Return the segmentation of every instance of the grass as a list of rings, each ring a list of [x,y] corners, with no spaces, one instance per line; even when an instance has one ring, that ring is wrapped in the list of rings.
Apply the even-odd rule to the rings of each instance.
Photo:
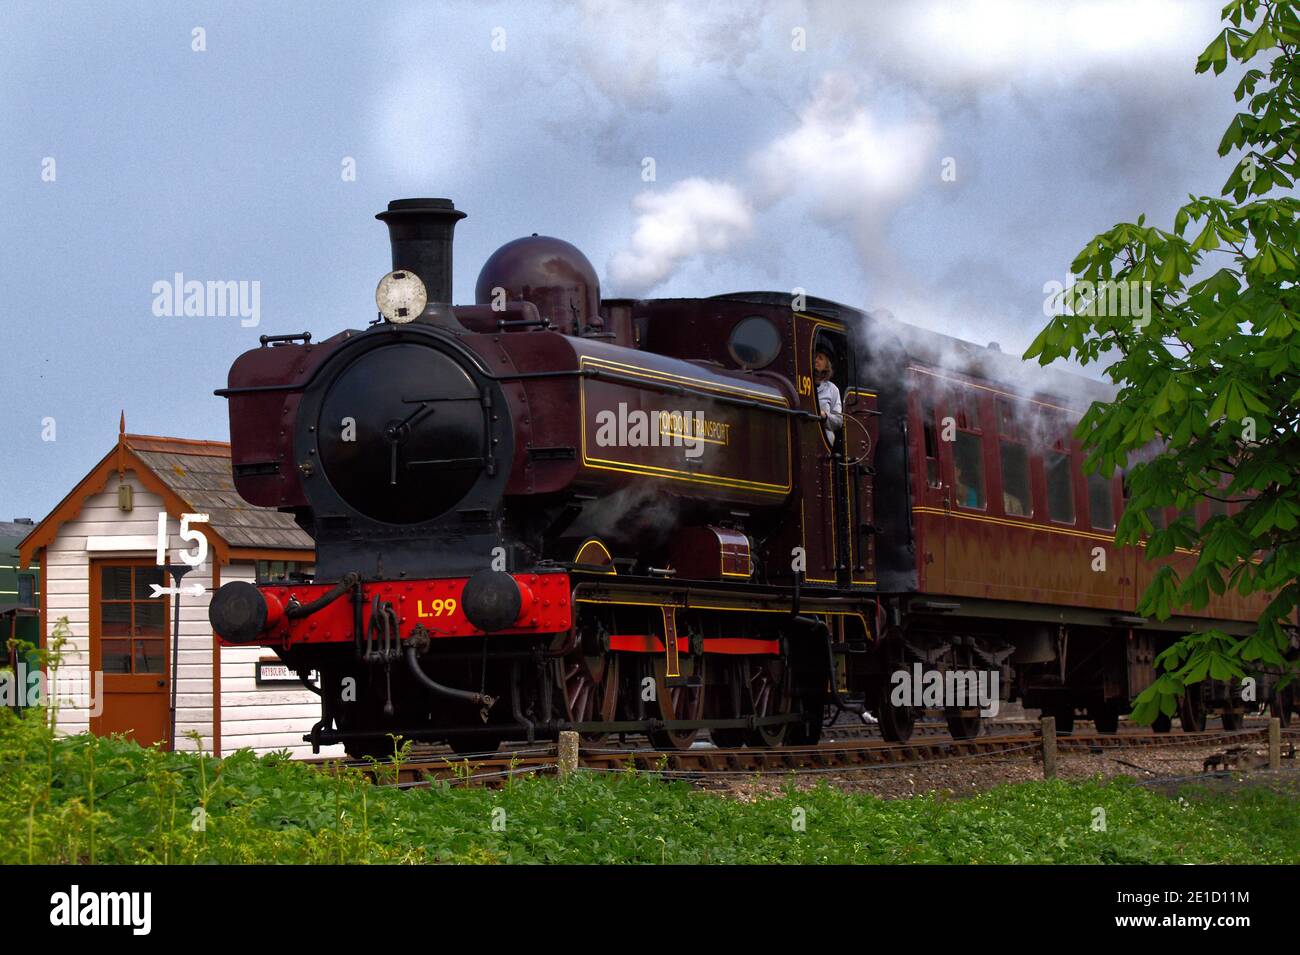
[[[436,783],[429,789],[402,790],[373,786],[355,773],[331,777],[285,758],[241,751],[220,760],[194,753],[165,753],[121,740],[87,736],[55,737],[34,712],[24,719],[0,709],[0,863],[1040,863],[1300,863],[1300,819],[1294,796],[1261,790],[1166,797],[1129,783],[1018,783],[960,800],[928,797],[889,801],[823,786],[746,803],[635,772],[580,773],[569,781],[527,777],[497,791]],[[1098,806],[1105,811],[1105,831],[1094,829]]]

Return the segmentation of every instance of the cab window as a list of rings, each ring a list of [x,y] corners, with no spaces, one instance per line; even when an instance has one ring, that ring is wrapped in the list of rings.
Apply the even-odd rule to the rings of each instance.
[[[923,400],[921,408],[924,448],[926,479],[928,486],[935,488],[940,486],[939,460],[937,422],[937,411],[932,400],[927,398]]]
[[[743,319],[734,326],[728,342],[728,350],[731,356],[743,369],[759,369],[770,365],[780,352],[781,336],[774,324],[765,316],[751,316]]]

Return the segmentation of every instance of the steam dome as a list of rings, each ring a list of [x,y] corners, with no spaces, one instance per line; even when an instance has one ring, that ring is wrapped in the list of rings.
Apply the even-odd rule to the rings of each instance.
[[[550,320],[560,331],[572,334],[581,333],[598,314],[599,282],[594,269],[584,254],[572,244],[554,237],[535,235],[514,240],[500,247],[488,258],[477,279],[475,295],[476,304],[489,305],[501,300],[495,289],[504,290],[505,301],[529,301],[536,307],[541,317]]]

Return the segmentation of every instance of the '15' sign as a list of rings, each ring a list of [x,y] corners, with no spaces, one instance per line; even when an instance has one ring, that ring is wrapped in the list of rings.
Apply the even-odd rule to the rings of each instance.
[[[178,555],[183,562],[191,567],[196,567],[205,561],[208,551],[208,542],[201,529],[191,527],[191,524],[207,523],[210,519],[208,514],[187,513],[181,515],[179,535],[182,540],[194,544],[193,551],[180,550]],[[168,516],[165,511],[158,514],[158,522],[156,556],[156,563],[160,566],[167,564],[168,525]]]

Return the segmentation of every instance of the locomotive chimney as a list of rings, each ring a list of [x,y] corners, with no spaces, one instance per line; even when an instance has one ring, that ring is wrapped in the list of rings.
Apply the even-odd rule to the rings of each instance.
[[[411,198],[390,201],[386,211],[375,216],[389,228],[393,271],[406,270],[418,276],[425,286],[428,304],[418,321],[458,326],[450,307],[452,300],[453,233],[456,222],[466,216],[464,212],[456,210],[452,201],[444,198]]]

